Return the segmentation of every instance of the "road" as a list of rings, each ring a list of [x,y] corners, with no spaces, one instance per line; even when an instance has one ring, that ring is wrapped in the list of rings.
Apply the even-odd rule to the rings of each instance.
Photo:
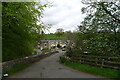
[[[90,74],[76,70],[65,66],[59,63],[59,56],[63,54],[65,52],[63,51],[59,51],[59,53],[55,54],[41,60],[40,61],[33,64],[27,68],[21,71],[16,73],[11,76],[8,77],[10,78],[103,78],[103,77]]]

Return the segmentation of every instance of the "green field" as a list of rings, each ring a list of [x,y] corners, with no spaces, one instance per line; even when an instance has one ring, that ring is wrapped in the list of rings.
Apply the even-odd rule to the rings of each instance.
[[[45,34],[44,37],[45,40],[65,40],[65,39],[64,35],[58,36],[55,34]]]

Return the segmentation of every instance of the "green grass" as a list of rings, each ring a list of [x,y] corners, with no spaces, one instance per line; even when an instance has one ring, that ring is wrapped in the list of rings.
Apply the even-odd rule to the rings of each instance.
[[[89,65],[82,64],[73,62],[66,61],[63,63],[61,63],[72,68],[82,71],[94,74],[106,77],[111,78],[120,78],[120,74],[118,70],[105,68],[94,67]]]
[[[29,63],[22,63],[24,64],[17,65],[13,67],[10,69],[8,69],[3,71],[4,74],[12,75],[12,74],[22,70],[29,66],[31,64]]]
[[[55,34],[45,34],[45,39],[48,40],[64,40],[64,36],[58,36]]]

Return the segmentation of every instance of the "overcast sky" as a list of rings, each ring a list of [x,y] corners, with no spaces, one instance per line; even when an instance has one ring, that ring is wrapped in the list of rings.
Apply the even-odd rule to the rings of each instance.
[[[46,24],[52,24],[51,29],[50,27],[49,31],[44,32],[47,33],[53,33],[57,30],[55,29],[62,28],[65,30],[63,31],[69,31],[69,30],[73,31],[76,30],[77,26],[77,24],[78,26],[83,19],[84,19],[85,15],[81,13],[81,8],[85,6],[85,5],[81,3],[81,0],[48,0],[49,2],[53,2],[53,6],[49,8],[45,8],[44,14],[44,18],[42,19],[45,25]],[[44,3],[44,0],[42,0],[42,3]]]

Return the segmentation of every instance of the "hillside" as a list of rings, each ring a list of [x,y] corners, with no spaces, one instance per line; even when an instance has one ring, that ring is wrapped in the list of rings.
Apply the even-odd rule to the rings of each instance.
[[[60,36],[58,36],[55,34],[45,34],[44,37],[45,40],[65,40],[65,38],[64,34]]]

